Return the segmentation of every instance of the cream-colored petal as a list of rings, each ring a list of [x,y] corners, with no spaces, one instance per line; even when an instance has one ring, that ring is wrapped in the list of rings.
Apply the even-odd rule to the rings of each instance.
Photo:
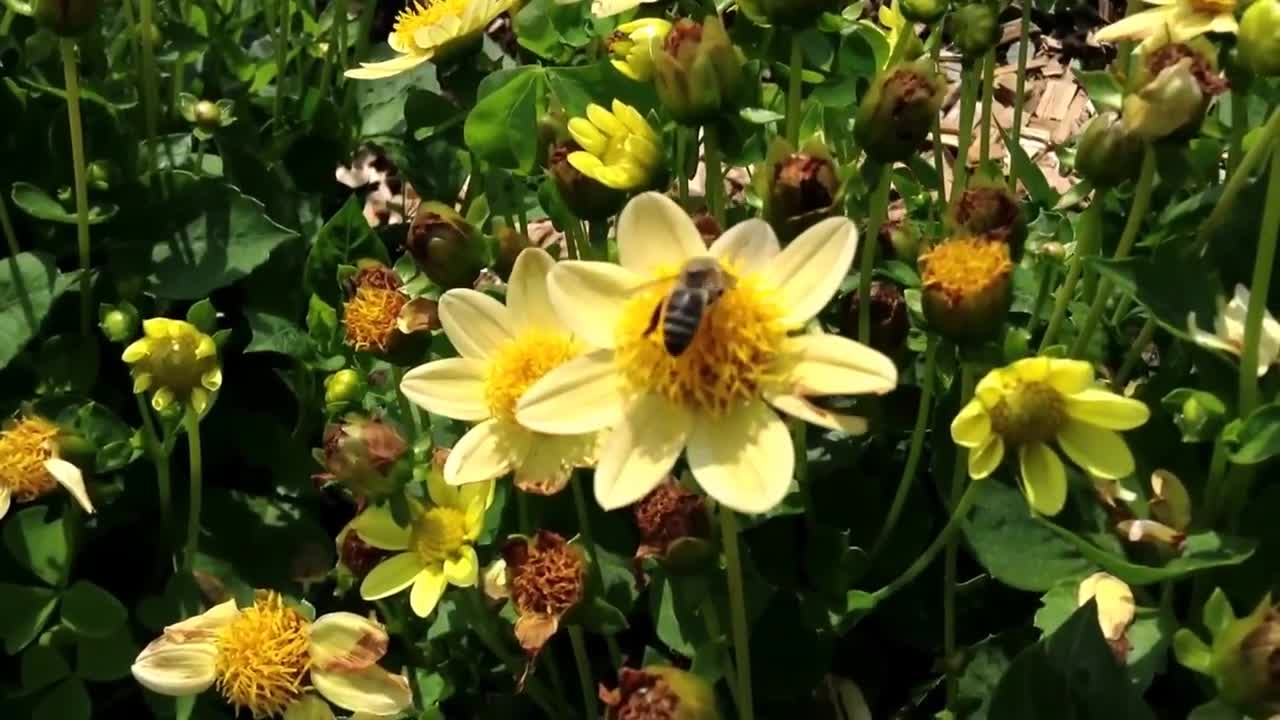
[[[759,219],[749,219],[731,227],[716,239],[709,249],[709,253],[723,264],[729,265],[734,271],[741,274],[764,271],[780,252],[780,244],[774,231],[768,223]]]
[[[1104,637],[1112,641],[1121,640],[1134,620],[1136,613],[1135,599],[1129,586],[1121,580],[1105,572],[1097,572],[1081,581],[1077,589],[1077,606],[1083,606],[1091,599],[1095,599],[1100,628]]]
[[[485,421],[473,427],[453,447],[445,464],[444,477],[449,484],[454,485],[491,480],[507,474],[516,460],[527,454],[531,434],[512,423],[495,419]]]
[[[382,626],[363,616],[349,612],[334,612],[320,616],[310,627],[310,652],[312,663],[312,671],[347,671],[360,670],[374,665],[385,655],[390,638]]]
[[[710,496],[725,506],[739,512],[751,514],[767,512],[781,502],[789,490],[794,472],[794,447],[786,425],[769,406],[758,400],[754,400],[723,417],[713,420],[702,418],[694,423],[689,435],[687,454],[689,466],[696,480]]]
[[[0,487],[0,519],[3,519],[7,514],[11,506],[12,500],[12,492],[6,487]]]
[[[367,713],[381,717],[395,717],[411,708],[413,700],[412,693],[407,680],[402,676],[391,673],[377,666],[372,666],[356,672],[311,672],[311,681],[318,693],[337,706],[359,713]]]
[[[389,60],[375,63],[362,63],[360,67],[344,71],[344,77],[355,79],[371,80],[382,79],[393,76],[415,67],[431,58],[431,53],[416,53],[399,55]]]
[[[1095,35],[1095,39],[1099,42],[1107,42],[1112,43],[1127,39],[1141,39],[1164,28],[1170,17],[1169,9],[1162,7],[1157,7],[1140,12],[1122,19],[1098,30]]]
[[[405,553],[395,555],[379,563],[363,580],[360,587],[361,598],[368,601],[379,600],[396,594],[413,585],[423,570],[423,563],[416,553]]]
[[[892,360],[879,352],[852,340],[833,334],[788,337],[783,353],[784,361],[791,363],[787,377],[792,393],[804,395],[830,395],[883,394],[893,389],[897,383],[897,370]]]
[[[475,549],[469,545],[465,545],[460,549],[457,557],[445,559],[443,567],[443,575],[449,584],[459,587],[472,587],[476,585],[479,575],[479,562]]]
[[[1019,446],[1020,476],[1021,486],[1030,506],[1038,513],[1048,516],[1056,515],[1064,506],[1068,489],[1064,466],[1055,452],[1043,443],[1033,442]]]
[[[568,329],[560,319],[551,302],[548,286],[549,275],[556,262],[548,252],[540,248],[525,248],[515,261],[508,283],[507,305],[518,328]]]
[[[484,398],[484,384],[487,365],[483,361],[464,358],[449,358],[430,362],[416,367],[406,373],[400,385],[400,391],[414,404],[432,413],[463,421],[477,421],[490,418],[491,412]]]
[[[526,391],[517,405],[517,420],[521,425],[539,432],[554,434],[582,434],[596,431],[619,423],[627,406],[623,380],[615,368],[613,350],[597,350],[577,358],[547,374]]]
[[[131,667],[131,673],[142,686],[159,694],[176,697],[195,695],[209,688],[216,680],[217,647],[212,641],[180,643],[161,637],[149,644],[139,655]]]
[[[968,448],[975,448],[986,444],[992,434],[992,429],[990,417],[982,403],[977,400],[972,400],[966,404],[954,418],[951,424],[951,437],[956,444]]]
[[[410,529],[402,526],[396,522],[388,505],[370,505],[352,520],[351,527],[365,543],[381,550],[400,551],[408,548]]]
[[[1059,430],[1057,436],[1058,444],[1071,460],[1093,475],[1108,479],[1119,479],[1131,475],[1135,468],[1134,458],[1126,443],[1116,432],[1070,418]]]
[[[237,608],[235,600],[231,599],[219,604],[200,614],[165,627],[164,632],[164,639],[176,643],[188,643],[211,642],[215,639],[219,631],[236,620],[242,612]]]
[[[76,465],[56,457],[45,460],[44,467],[54,478],[74,499],[86,513],[94,514],[95,510],[89,496],[80,470]]]
[[[558,493],[568,482],[572,467],[586,460],[593,442],[593,435],[551,435],[538,433],[532,442],[529,453],[515,469],[514,481],[517,489],[535,494],[550,495]]]
[[[441,565],[424,568],[413,584],[410,596],[410,606],[416,615],[423,618],[430,616],[436,607],[447,585],[447,581]]]
[[[595,474],[594,488],[596,500],[604,510],[613,510],[634,503],[648,493],[669,473],[685,444],[693,418],[687,410],[656,394],[646,393],[636,398],[628,409],[625,417],[610,433],[603,448]]]
[[[991,434],[983,444],[969,451],[968,458],[968,474],[974,480],[980,480],[990,476],[1000,464],[1003,459],[1005,448],[1004,441],[999,435]]]
[[[785,247],[770,264],[765,273],[767,280],[781,291],[779,304],[784,310],[783,322],[792,327],[800,327],[814,317],[831,299],[847,275],[858,246],[858,232],[855,224],[843,216],[823,220],[807,229]]]
[[[441,323],[450,341],[464,358],[483,361],[493,355],[501,346],[515,337],[516,333],[511,314],[501,302],[478,291],[462,288],[447,291],[440,299],[439,310]]]
[[[1145,424],[1150,417],[1150,411],[1146,404],[1138,400],[1124,397],[1102,389],[1091,388],[1066,397],[1066,412],[1071,418],[1112,430],[1126,430],[1135,428]]]
[[[577,336],[593,347],[612,348],[615,344],[615,331],[626,300],[631,291],[644,281],[634,273],[611,263],[576,261],[564,261],[556,265],[549,277],[548,285],[549,297],[560,319]]]
[[[841,414],[822,407],[812,402],[805,396],[784,394],[767,396],[767,401],[777,409],[795,418],[826,428],[840,431],[853,435],[860,435],[866,432],[868,424],[864,417]]]
[[[692,221],[682,208],[665,195],[653,192],[647,192],[636,196],[623,209],[618,217],[617,232],[619,263],[625,268],[646,278],[653,278],[660,272],[675,273],[687,259],[707,254],[706,244]]]

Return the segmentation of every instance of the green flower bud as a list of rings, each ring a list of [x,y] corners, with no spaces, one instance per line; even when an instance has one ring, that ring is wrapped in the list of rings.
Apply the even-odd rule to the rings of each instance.
[[[778,139],[771,148],[765,165],[757,175],[761,196],[764,200],[764,217],[773,227],[782,242],[786,243],[817,222],[835,214],[842,198],[842,184],[837,174],[837,169],[826,148],[819,142],[812,142],[797,153],[785,140]]]
[[[839,4],[831,0],[741,0],[738,5],[754,23],[763,26],[778,25],[790,28],[802,29],[811,26],[823,12],[839,13]]]
[[[111,342],[122,343],[130,342],[136,337],[140,326],[140,315],[134,306],[126,301],[117,306],[103,304],[100,309],[100,321],[99,326],[103,333]]]
[[[900,10],[907,19],[913,22],[927,24],[932,24],[942,18],[949,8],[949,0],[903,0],[900,4]]]
[[[1109,188],[1135,178],[1139,170],[1143,149],[1142,140],[1127,132],[1116,113],[1107,112],[1096,116],[1086,127],[1077,145],[1075,160],[1075,169],[1080,176],[1090,181],[1098,188]]]
[[[563,203],[578,218],[593,221],[603,221],[617,213],[622,207],[627,197],[626,191],[612,189],[582,173],[568,161],[569,155],[582,149],[575,141],[569,140],[554,146],[549,158],[549,169]]]
[[[881,71],[859,105],[854,129],[858,143],[873,161],[891,163],[907,160],[917,151],[929,133],[943,100],[945,85],[926,59],[900,65]]]
[[[80,35],[91,27],[97,19],[99,0],[36,0],[34,8],[35,18],[41,26],[62,37],[72,37]]]
[[[1227,90],[1227,83],[1218,70],[1215,47],[1202,36],[1185,43],[1169,43],[1148,47],[1139,54],[1139,71],[1135,74],[1133,89],[1125,98],[1122,110],[1123,123],[1126,130],[1142,139],[1151,140],[1169,139],[1174,140],[1186,139],[1196,132],[1213,97]]]
[[[444,289],[472,286],[477,276],[485,266],[483,243],[477,230],[452,208],[439,202],[423,202],[412,222],[405,241],[405,248],[412,255],[420,269],[437,285]]]
[[[114,176],[114,167],[109,161],[103,160],[96,160],[88,165],[87,170],[87,182],[90,188],[102,192],[110,190],[112,181]]]
[[[948,213],[952,231],[962,235],[980,236],[990,239],[1002,241],[1009,245],[1011,256],[1015,261],[1019,258],[1027,233],[1027,224],[1016,196],[1008,190],[1004,182],[979,179],[964,191]]]
[[[364,393],[365,385],[361,374],[350,368],[340,370],[329,375],[324,382],[324,398],[327,411],[332,414],[340,413],[353,403],[358,402]]]
[[[993,338],[1003,325],[1012,299],[1012,263],[1009,245],[1003,241],[980,237],[965,236],[945,240],[919,257],[922,286],[921,302],[925,318],[933,329],[952,340],[980,342]]]
[[[1066,255],[1065,247],[1059,242],[1055,241],[1048,241],[1041,244],[1039,248],[1040,255],[1050,259],[1060,261],[1064,259]]]
[[[208,132],[212,132],[222,126],[221,110],[216,103],[206,100],[200,100],[195,105],[193,109],[194,113],[194,121],[198,127]]]
[[[1237,45],[1240,57],[1246,67],[1256,75],[1266,77],[1280,75],[1280,0],[1254,0],[1245,10],[1240,20]]]
[[[702,125],[736,109],[740,103],[740,97],[746,86],[742,70],[745,60],[741,53],[731,42],[721,20],[716,16],[709,16],[700,24],[689,19],[682,19],[676,22],[664,40],[662,49],[653,54],[655,86],[659,99],[677,121],[688,126]]]
[[[1189,629],[1180,629],[1174,637],[1175,654],[1182,665],[1213,678],[1218,689],[1220,699],[1237,710],[1253,717],[1271,717],[1280,711],[1280,610],[1272,606],[1270,595],[1264,597],[1249,615],[1237,619],[1225,594],[1218,588],[1204,605],[1203,620],[1212,637],[1212,644],[1207,645]]]
[[[979,0],[955,7],[948,18],[947,29],[950,40],[960,50],[965,62],[972,62],[982,57],[998,43],[1002,34],[999,18],[999,4],[990,0]]]
[[[601,697],[607,707],[606,720],[719,720],[720,716],[713,689],[707,682],[697,675],[668,666],[648,666],[639,671],[623,667],[619,673],[619,687],[612,691],[601,691]]]
[[[872,280],[870,288],[871,307],[869,311],[871,324],[869,342],[871,347],[892,358],[900,355],[905,346],[910,326],[906,301],[901,289],[891,281]],[[848,306],[840,332],[846,337],[856,339],[861,300],[860,293],[856,290],[848,295]]]

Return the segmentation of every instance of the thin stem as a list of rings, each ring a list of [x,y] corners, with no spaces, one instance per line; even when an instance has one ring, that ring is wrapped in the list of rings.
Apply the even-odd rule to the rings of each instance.
[[[944,635],[944,663],[949,669],[952,665],[949,661],[956,653],[956,603],[955,592],[957,581],[958,544],[954,536],[947,541],[944,557],[944,587],[943,591]],[[955,451],[950,497],[950,503],[953,508],[960,504],[966,483],[967,451],[957,444]],[[964,406],[973,393],[975,379],[974,366],[961,362],[960,408]],[[958,688],[958,678],[948,669],[946,694],[948,709],[954,705]]]
[[[1272,114],[1259,136],[1230,175],[1215,206],[1198,231],[1196,247],[1200,247],[1208,242],[1211,231],[1227,218],[1233,208],[1236,199],[1247,183],[1254,170],[1262,164],[1272,145],[1280,134],[1280,108],[1277,108]]]
[[[190,476],[189,500],[187,524],[187,533],[183,556],[183,569],[187,574],[193,569],[199,541],[202,500],[202,466],[200,428],[200,417],[196,410],[188,404],[185,416],[185,422],[188,439]]]
[[[1124,259],[1130,254],[1145,216],[1149,208],[1153,190],[1156,165],[1155,152],[1149,143],[1145,148],[1139,177],[1125,225],[1114,255],[1114,259]],[[1112,284],[1108,278],[1102,278],[1099,283],[1087,316],[1070,350],[1070,356],[1078,357],[1083,354],[1104,311]]]
[[[1261,223],[1245,324],[1243,347],[1240,358],[1239,417],[1247,417],[1258,404],[1258,353],[1273,267],[1276,256],[1277,237],[1280,233],[1280,143],[1272,152],[1265,205]]]
[[[798,146],[801,122],[802,102],[803,48],[802,33],[797,32],[792,35],[789,62],[789,85],[787,99],[786,137],[793,147]]]
[[[753,720],[754,715],[750,661],[749,633],[742,568],[739,550],[738,524],[735,512],[723,506],[719,514],[725,558],[731,613],[732,632],[738,676],[738,692],[736,696],[740,719]]]
[[[1247,83],[1242,83],[1246,87],[1240,87],[1233,83],[1231,95],[1231,124],[1230,141],[1227,165],[1227,171],[1229,175],[1235,172],[1239,165],[1242,158],[1244,137],[1248,129],[1248,90]]]
[[[705,171],[705,189],[707,205],[712,215],[720,226],[724,227],[725,219],[723,174],[718,130],[714,124],[704,126],[703,134]]]
[[[968,155],[972,137],[974,113],[977,100],[978,80],[976,76],[976,67],[969,66],[962,69],[961,84],[961,104],[959,121],[957,158],[953,170],[953,183],[949,203],[952,207],[963,194],[967,186],[968,176]]]
[[[977,497],[976,491],[981,481],[968,483],[963,494],[955,505],[948,523],[925,551],[901,575],[873,594],[878,604],[883,601],[910,583],[928,567],[949,542],[967,515]]]
[[[589,557],[592,581],[600,594],[605,592],[605,585],[599,549],[595,542],[584,486],[586,481],[581,475],[570,479],[579,529],[584,545]],[[616,641],[610,634],[605,636],[612,664],[619,669],[622,665],[621,653]]]
[[[941,135],[941,112],[933,114],[932,123],[932,139],[934,166],[937,175],[938,191],[936,204],[939,209],[940,217],[945,211],[947,194],[944,179],[944,162],[943,145]],[[941,43],[937,38],[941,28],[937,28],[929,39],[931,58],[935,69],[940,61]]]
[[[1084,212],[1086,216],[1081,219],[1080,227],[1083,234],[1077,241],[1076,248],[1072,256],[1067,276],[1059,290],[1055,302],[1053,314],[1039,348],[1040,353],[1053,344],[1064,321],[1077,284],[1084,269],[1083,256],[1090,253],[1092,248],[1096,247],[1096,240],[1099,230],[1102,201],[1101,196],[1095,196],[1089,207]]]
[[[870,343],[871,280],[873,275],[879,232],[886,216],[892,178],[892,170],[890,165],[884,164],[879,167],[880,176],[870,199],[869,213],[866,239],[861,246],[861,257],[859,269],[858,304],[858,341],[864,344]]]
[[[392,391],[395,395],[399,408],[402,422],[410,421],[414,434],[414,442],[421,438],[423,431],[423,423],[418,407],[409,401],[407,397],[400,389],[404,376],[404,369],[395,365],[391,365],[391,372],[393,384]]]
[[[147,451],[155,467],[157,475],[157,488],[162,529],[167,533],[172,528],[172,493],[168,453],[158,434],[149,407],[142,394],[138,392],[135,396],[138,411],[142,419],[144,439]]]
[[[6,36],[10,29],[13,21],[17,14],[15,10],[10,6],[6,6],[4,14],[2,18],[0,18],[0,36]]]
[[[1213,528],[1218,524],[1219,516],[1223,508],[1223,504],[1226,489],[1223,482],[1225,478],[1228,461],[1227,444],[1222,438],[1218,438],[1214,444],[1204,492],[1204,520],[1206,528]]]
[[[157,148],[159,95],[154,42],[154,0],[139,0],[139,24],[134,29],[141,37],[142,77],[145,125],[149,150],[148,169],[153,171],[156,166]]]
[[[1021,0],[1020,31],[1013,116],[1010,142],[1012,146],[1017,147],[1020,143],[1022,122],[1024,109],[1026,74],[1026,69],[1029,52],[1030,24],[1031,17],[1030,0]],[[1011,172],[1008,177],[1008,186],[1011,191],[1016,188],[1016,175]]]
[[[1132,301],[1132,297],[1126,294],[1121,297],[1117,303],[1115,310],[1110,320],[1111,326],[1119,325],[1130,308]]]
[[[512,676],[520,674],[524,660],[505,644],[493,626],[498,616],[487,609],[482,591],[478,587],[471,591],[460,593],[468,607],[470,618],[469,628],[475,632],[483,644],[497,657]],[[524,689],[547,717],[567,717],[566,710],[545,687],[539,678],[530,674],[525,678]]]
[[[347,0],[335,0],[334,4],[330,30],[330,49],[326,54],[321,76],[321,91],[327,90],[329,84],[332,70],[335,65],[341,66],[345,64],[344,40],[346,31]]]
[[[588,718],[595,718],[599,715],[596,703],[595,682],[586,648],[584,634],[582,628],[577,625],[568,625],[568,633],[570,638],[580,683],[583,699],[584,716]]]
[[[1042,314],[1050,292],[1058,274],[1057,264],[1047,264],[1042,268],[1039,286],[1033,304],[1027,330],[1029,334],[1033,335],[1039,326]]]
[[[925,354],[925,365],[920,378],[921,393],[905,466],[885,521],[873,545],[868,557],[868,565],[873,563],[885,546],[901,516],[909,496],[921,458],[932,405],[932,400],[936,371],[936,363],[939,343],[935,335],[927,335]]]
[[[197,150],[195,168],[194,170],[197,175],[203,175],[203,162],[206,151],[206,142],[198,138],[194,138]]]
[[[676,149],[676,161],[678,196],[681,207],[688,211],[689,205],[689,194],[688,183],[689,179],[687,174],[689,143],[689,131],[682,126],[677,126],[675,131]]]
[[[0,230],[3,230],[11,258],[15,258],[21,251],[18,241],[15,228],[13,224],[7,208],[7,203],[4,193],[0,191]]]
[[[719,619],[719,615],[714,602],[714,596],[710,593],[706,593],[702,605],[702,613],[709,639],[714,643],[723,633]],[[732,658],[727,654],[723,659],[725,671],[724,678],[729,687],[732,698],[736,701],[739,696],[736,670]]]
[[[795,418],[789,420],[790,430],[795,457],[795,468],[794,472],[804,512],[806,528],[811,532],[817,527],[816,507],[813,501],[808,470],[807,441],[806,437],[807,427],[805,421]]]
[[[290,39],[292,14],[290,0],[280,0],[280,15],[278,19],[280,26],[276,49],[276,66],[277,70],[276,85],[276,91],[273,108],[273,116],[276,126],[280,122],[285,94],[285,84],[287,64],[287,49]]]
[[[93,303],[90,267],[89,213],[86,168],[82,122],[80,108],[80,92],[75,39],[64,38],[60,41],[61,59],[63,64],[73,166],[77,220],[77,240],[80,274],[81,314],[81,332],[86,338],[91,334],[93,326]]]
[[[1118,391],[1123,388],[1128,379],[1141,360],[1142,352],[1151,341],[1154,336],[1157,325],[1154,318],[1148,318],[1130,347],[1112,383],[1112,389]]]
[[[992,112],[994,88],[995,51],[991,48],[984,59],[984,64],[981,109],[982,134],[980,138],[980,167],[986,164],[990,157],[991,134],[992,128]]]

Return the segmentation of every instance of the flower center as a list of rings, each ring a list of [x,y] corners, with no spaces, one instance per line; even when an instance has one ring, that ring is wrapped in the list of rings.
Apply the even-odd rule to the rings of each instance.
[[[418,0],[412,6],[406,7],[398,14],[392,32],[404,48],[418,47],[413,40],[416,30],[435,25],[450,17],[460,18],[468,7],[470,0]]]
[[[418,516],[411,530],[409,545],[425,564],[443,563],[445,559],[453,556],[465,545],[465,516],[460,510],[450,507],[437,506],[428,509]]]
[[[1217,15],[1230,14],[1234,13],[1237,4],[1236,0],[1189,0],[1189,4],[1197,13],[1207,15]]]
[[[774,291],[752,275],[734,276],[734,284],[704,310],[686,350],[674,357],[668,352],[664,338],[672,334],[664,327],[669,305],[658,311],[655,326],[655,309],[664,305],[675,284],[674,271],[658,275],[672,277],[634,294],[627,302],[616,330],[616,361],[633,392],[654,391],[675,403],[718,416],[759,395],[762,387],[781,380],[778,360],[786,334]]]
[[[280,596],[272,591],[262,594],[230,624],[220,630],[217,637],[216,688],[238,710],[248,710],[255,720],[281,715],[302,693],[303,680],[310,665],[309,623],[296,611],[284,605]]]
[[[1066,419],[1065,404],[1061,394],[1049,384],[1042,382],[1020,382],[1006,390],[1000,401],[989,412],[993,430],[1003,438],[1006,443],[1017,445],[1033,442],[1045,442],[1054,438]]]
[[[58,434],[58,428],[52,423],[40,417],[26,417],[11,428],[0,433],[0,487],[7,488],[16,502],[28,502],[52,490],[56,485],[54,478],[45,468],[44,463],[53,456],[52,445]]]
[[[922,269],[922,283],[927,288],[940,290],[954,304],[986,292],[1005,280],[1013,269],[1008,245],[1004,242],[990,240],[980,237],[963,237],[948,240],[936,246],[920,257],[919,262]]]
[[[494,418],[513,421],[518,400],[532,384],[554,369],[567,362],[578,354],[579,347],[570,337],[561,332],[537,328],[532,328],[523,331],[515,338],[502,345],[488,363],[484,385],[485,400]]]
[[[387,352],[395,333],[400,312],[408,299],[396,289],[362,286],[357,288],[354,297],[344,304],[344,319],[346,342],[357,351],[375,349],[379,352]]]

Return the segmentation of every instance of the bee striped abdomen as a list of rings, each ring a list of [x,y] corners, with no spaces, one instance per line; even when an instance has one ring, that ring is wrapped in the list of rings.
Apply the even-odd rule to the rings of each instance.
[[[678,290],[671,293],[662,320],[664,346],[670,355],[679,356],[691,345],[701,323],[706,307],[705,292],[697,291]]]

